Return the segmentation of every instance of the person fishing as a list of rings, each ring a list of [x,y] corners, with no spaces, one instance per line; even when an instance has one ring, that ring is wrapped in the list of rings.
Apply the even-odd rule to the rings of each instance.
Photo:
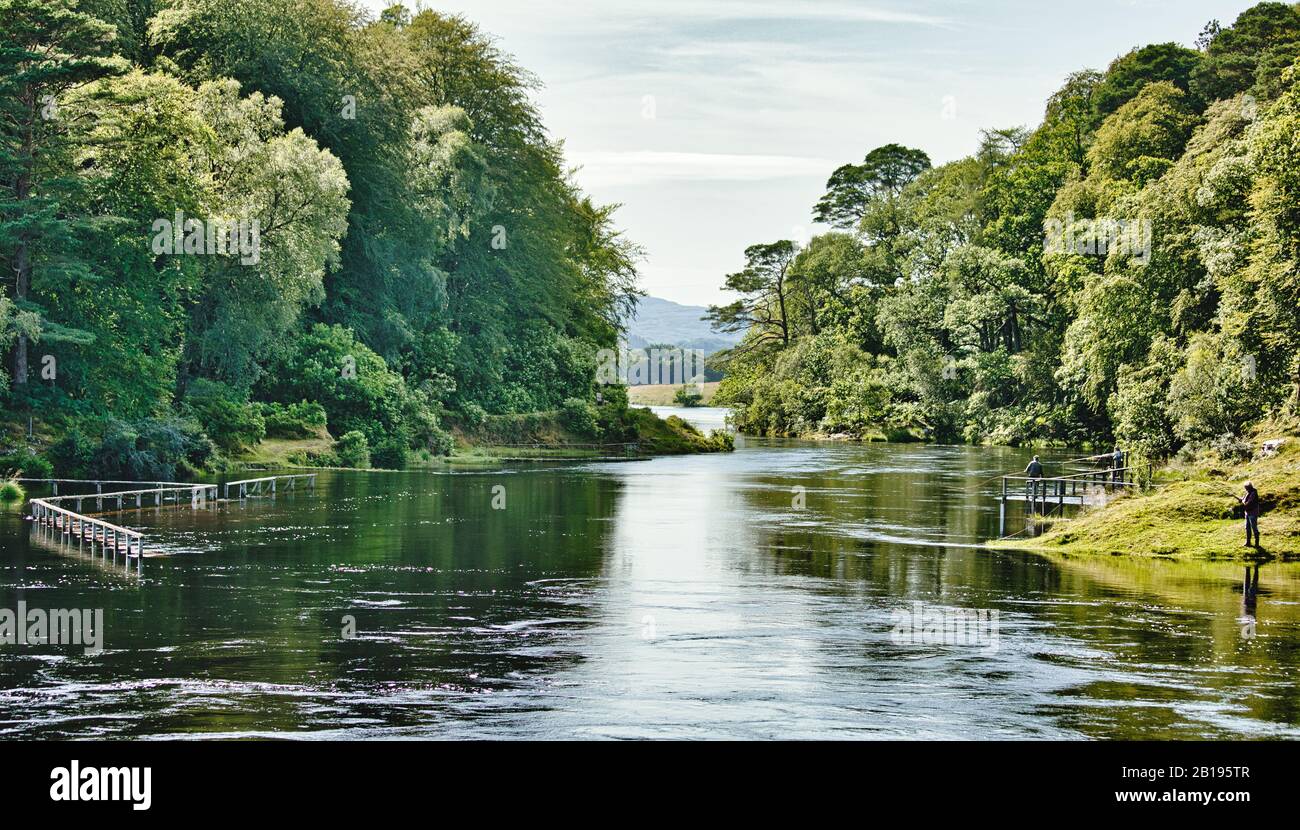
[[[1123,469],[1125,465],[1125,454],[1121,447],[1117,444],[1111,457],[1112,481],[1123,481]]]
[[[1258,520],[1260,512],[1260,502],[1259,495],[1252,482],[1248,481],[1244,484],[1245,496],[1239,499],[1243,507],[1245,518],[1246,538],[1245,547],[1251,547],[1252,530],[1254,535],[1254,547],[1260,547]]]
[[[1031,461],[1024,470],[1024,474],[1031,480],[1026,482],[1026,490],[1031,499],[1037,495],[1038,482],[1034,480],[1043,478],[1043,467],[1037,455],[1034,455]]]

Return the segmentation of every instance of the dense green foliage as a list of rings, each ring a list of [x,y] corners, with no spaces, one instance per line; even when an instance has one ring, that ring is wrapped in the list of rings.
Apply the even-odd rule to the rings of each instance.
[[[710,310],[717,328],[749,328],[744,342],[720,358],[728,373],[715,400],[735,405],[740,428],[768,434],[832,433],[997,443],[1121,441],[1152,454],[1169,454],[1183,446],[1227,445],[1262,421],[1288,422],[1300,415],[1300,215],[1300,10],[1295,6],[1266,2],[1245,11],[1231,27],[1207,26],[1196,50],[1169,43],[1140,48],[1115,60],[1106,72],[1078,71],[1049,101],[1039,127],[989,130],[975,155],[933,168],[922,151],[887,145],[834,172],[813,216],[838,227],[801,247],[783,240],[746,249],[747,267],[725,281],[741,299]]]
[[[547,135],[531,99],[535,81],[463,18],[393,6],[375,20],[344,0],[0,0],[0,253],[8,275],[0,302],[0,347],[7,351],[3,425],[13,433],[32,419],[36,436],[68,436],[53,455],[64,470],[168,477],[203,454],[166,430],[235,456],[264,438],[359,433],[344,449],[348,459],[400,467],[411,451],[446,453],[452,447],[442,417],[570,409],[594,413],[594,354],[617,341],[619,323],[635,300],[635,248],[612,226],[613,207],[593,204],[569,179],[559,143]]]

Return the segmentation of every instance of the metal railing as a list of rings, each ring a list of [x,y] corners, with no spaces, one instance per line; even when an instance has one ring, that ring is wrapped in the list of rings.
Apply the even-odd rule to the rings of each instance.
[[[1129,468],[1118,470],[1111,470],[1052,477],[1032,477],[1021,475],[1002,476],[1002,497],[1005,501],[1009,494],[1008,482],[1023,482],[1026,493],[1033,496],[1082,498],[1099,490],[1105,492],[1120,488],[1137,488],[1141,486],[1137,482],[1113,477],[1114,472],[1122,474]]]

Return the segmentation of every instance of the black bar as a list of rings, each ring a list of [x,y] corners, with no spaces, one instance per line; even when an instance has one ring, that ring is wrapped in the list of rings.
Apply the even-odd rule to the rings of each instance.
[[[1290,807],[1295,786],[1293,748],[1278,744],[1191,743],[1187,744],[1030,742],[984,743],[896,743],[833,747],[805,744],[725,745],[593,745],[379,742],[345,743],[304,740],[289,742],[42,743],[8,745],[0,756],[6,806],[10,815],[68,816],[201,820],[246,816],[337,817],[345,812],[395,816],[397,810],[467,808],[490,812],[494,824],[508,810],[570,809],[579,797],[595,806],[614,798],[659,806],[698,804],[700,799],[729,810],[769,809],[773,799],[816,811],[817,793],[851,801],[864,811],[905,809],[914,821],[947,814],[999,820],[1040,808],[1039,817],[1142,813],[1146,817],[1193,812],[1215,820],[1262,808],[1275,816]],[[149,810],[134,810],[129,802],[52,801],[50,789],[70,776],[74,759],[80,773],[107,768],[149,768]]]

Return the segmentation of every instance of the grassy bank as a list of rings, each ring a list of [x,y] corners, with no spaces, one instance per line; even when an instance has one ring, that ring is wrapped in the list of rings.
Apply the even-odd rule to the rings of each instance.
[[[1026,539],[1001,540],[990,543],[990,547],[1060,554],[1158,556],[1191,559],[1221,559],[1300,558],[1300,439],[1290,438],[1277,455],[1234,464],[1215,459],[1167,467],[1157,475],[1158,487],[1149,493],[1120,497],[1101,508],[1092,509],[1072,519],[1055,521],[1041,537]],[[1243,521],[1235,499],[1246,480],[1252,480],[1261,494],[1262,514],[1260,521],[1261,549],[1245,548]]]
[[[440,413],[445,443],[409,449],[398,457],[371,445],[360,430],[334,436],[323,422],[279,424],[274,436],[259,428],[253,437],[218,448],[196,421],[150,422],[140,429],[114,421],[104,435],[87,435],[72,429],[43,428],[28,437],[16,419],[0,417],[0,483],[11,477],[47,478],[52,477],[146,480],[185,480],[216,472],[295,468],[401,469],[461,464],[494,464],[511,461],[646,457],[654,455],[728,451],[734,447],[728,434],[706,435],[679,418],[661,419],[648,409],[629,406],[620,387],[611,387],[599,406],[572,399],[560,410],[493,416],[479,411],[473,419],[454,413]]]
[[[666,384],[648,384],[627,387],[629,403],[634,406],[675,406],[675,396],[682,387],[678,385]],[[709,382],[701,384],[702,397],[701,404],[708,406],[719,388],[719,382]]]
[[[628,408],[621,433],[607,439],[572,429],[561,411],[489,416],[474,424],[450,418],[446,421],[456,442],[450,457],[413,453],[409,467],[490,465],[510,461],[592,459],[728,451],[733,448],[730,438],[721,434],[708,436],[675,415],[663,420],[646,408]],[[323,433],[304,439],[267,439],[232,460],[233,464],[257,467],[302,467],[335,466],[326,462],[333,454],[335,441]]]

